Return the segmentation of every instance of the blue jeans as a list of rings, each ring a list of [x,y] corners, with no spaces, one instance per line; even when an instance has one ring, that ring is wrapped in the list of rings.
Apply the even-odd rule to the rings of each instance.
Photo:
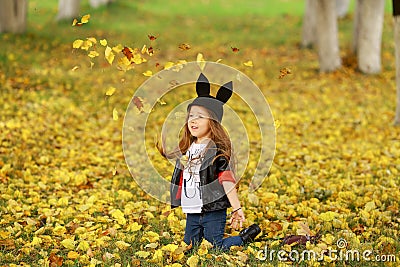
[[[214,211],[197,214],[195,213],[191,214],[187,214],[186,222],[186,226],[184,238],[184,242],[188,245],[192,242],[193,246],[200,244],[203,238],[210,242],[216,248],[226,251],[232,246],[240,246],[244,244],[240,236],[235,236],[223,238],[225,229],[226,219],[226,209]]]

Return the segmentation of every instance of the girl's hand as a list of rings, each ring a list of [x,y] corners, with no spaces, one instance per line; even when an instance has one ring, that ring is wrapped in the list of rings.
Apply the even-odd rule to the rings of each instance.
[[[245,222],[245,217],[242,209],[240,209],[236,211],[231,215],[230,223],[232,228],[236,230],[242,228],[243,224],[244,220]]]

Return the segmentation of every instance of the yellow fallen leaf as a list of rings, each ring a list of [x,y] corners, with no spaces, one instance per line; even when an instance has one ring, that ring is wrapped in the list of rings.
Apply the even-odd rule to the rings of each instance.
[[[4,231],[0,230],[0,239],[6,239],[12,234],[10,232],[6,231]]]
[[[121,250],[125,250],[132,245],[129,245],[131,244],[124,242],[126,241],[119,241],[115,242],[116,246]]]
[[[145,251],[139,251],[135,253],[135,255],[141,258],[147,258],[150,254],[149,252]]]
[[[130,231],[134,231],[132,232],[139,231],[142,227],[142,225],[140,225],[136,222],[134,222],[128,226],[127,230]]]
[[[161,249],[164,251],[174,252],[178,247],[178,245],[174,244],[170,244],[163,246]]]
[[[151,243],[153,243],[157,241],[159,241],[159,237],[158,233],[152,231],[148,231],[144,233],[141,239],[141,241],[147,240],[148,241]]]
[[[32,246],[36,246],[39,245],[44,241],[40,238],[35,236],[34,238],[33,236],[33,239],[31,243]]]
[[[154,249],[160,244],[158,243],[150,243],[146,245],[145,248],[150,248]]]
[[[74,250],[75,248],[75,241],[71,239],[67,238],[68,239],[63,239],[65,240],[61,241],[61,245],[62,245],[66,248],[70,250]]]
[[[119,224],[124,225],[126,224],[126,218],[125,220],[124,215],[122,211],[118,209],[116,209],[111,212],[111,216],[115,219],[116,219]]]
[[[245,253],[241,251],[237,251],[237,253],[239,261],[242,261],[240,262],[245,263],[248,259],[248,255]]]
[[[154,262],[158,262],[162,261],[163,257],[163,253],[161,249],[159,249],[154,252],[154,253],[151,261]]]
[[[53,234],[57,235],[58,236],[64,235],[63,234],[67,231],[65,227],[63,226],[57,225],[59,226],[54,227],[53,230]]]
[[[74,260],[78,258],[79,258],[80,254],[74,251],[69,251],[67,255],[67,258],[70,259]]]
[[[80,242],[77,248],[79,250],[86,252],[89,248],[90,247],[88,242],[84,240]]]
[[[326,222],[331,221],[336,217],[337,213],[331,211],[327,211],[329,212],[321,213],[319,216],[320,219]]]
[[[79,21],[75,18],[74,17],[72,24],[72,26],[75,26],[78,22]]]
[[[366,203],[365,206],[364,210],[367,212],[370,212],[376,208],[376,206],[374,200],[371,201]]]
[[[192,255],[192,256],[188,258],[186,262],[189,266],[190,267],[197,267],[198,265],[199,260],[199,256],[197,255]]]
[[[151,219],[155,218],[154,217],[153,213],[146,211],[145,214],[147,218]]]

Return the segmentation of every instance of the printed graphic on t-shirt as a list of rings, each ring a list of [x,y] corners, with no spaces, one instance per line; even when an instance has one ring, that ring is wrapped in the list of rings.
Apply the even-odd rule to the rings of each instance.
[[[200,213],[202,206],[202,198],[200,186],[200,179],[199,172],[203,158],[203,151],[206,145],[204,144],[197,144],[193,143],[189,149],[186,154],[188,157],[188,161],[183,171],[183,183],[181,199],[182,209],[184,213]]]

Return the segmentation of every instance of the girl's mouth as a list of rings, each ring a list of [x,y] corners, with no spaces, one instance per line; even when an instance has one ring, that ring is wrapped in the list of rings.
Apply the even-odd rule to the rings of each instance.
[[[198,129],[198,127],[193,125],[192,124],[191,129],[196,130]]]

